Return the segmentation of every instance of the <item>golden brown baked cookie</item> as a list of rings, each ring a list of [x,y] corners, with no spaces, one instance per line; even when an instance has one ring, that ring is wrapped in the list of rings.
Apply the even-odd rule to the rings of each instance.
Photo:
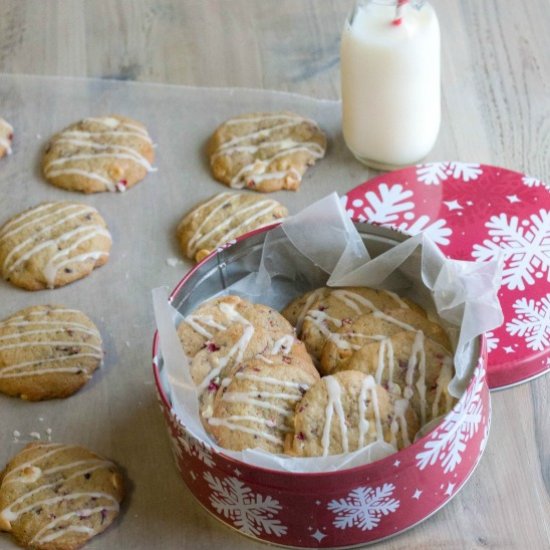
[[[293,334],[293,327],[275,310],[262,304],[254,304],[235,295],[228,295],[211,299],[203,303],[184,319],[177,328],[179,337],[187,357],[193,357],[211,341],[218,334],[229,328],[233,323],[250,323],[257,327],[264,327],[268,329],[272,329],[281,334]]]
[[[177,228],[177,235],[183,254],[191,260],[200,261],[214,250],[223,244],[248,232],[280,221],[288,215],[288,210],[277,201],[260,197],[249,193],[223,192],[201,203],[192,210],[182,219]]]
[[[2,473],[0,484],[0,530],[10,532],[19,545],[35,550],[74,550],[80,548],[93,537],[105,530],[118,515],[120,503],[123,497],[123,478],[115,464],[82,447],[52,443],[33,443],[28,445],[9,462]]]
[[[124,191],[143,179],[147,173],[154,170],[151,165],[154,159],[154,150],[152,141],[145,127],[140,122],[116,114],[102,117],[87,118],[71,125],[53,137],[48,144],[43,158],[42,167],[45,178],[52,184],[65,189],[87,193],[110,191]]]
[[[0,269],[4,279],[19,287],[31,290],[60,287],[86,276],[96,268],[107,262],[111,246],[111,236],[103,219],[95,208],[84,204],[64,202],[42,204],[24,211],[7,221],[0,229]]]
[[[293,428],[293,433],[288,436],[285,442],[285,452],[295,456],[324,456],[355,451],[377,441],[384,441],[401,448],[412,442],[419,426],[414,412],[402,402],[394,403],[387,391],[375,382],[373,377],[357,371],[344,371],[323,378],[309,389],[296,406]]]
[[[210,163],[214,177],[230,187],[238,189],[246,188],[262,192],[270,192],[284,189],[297,191],[303,175],[308,167],[324,156],[326,147],[326,137],[315,122],[290,112],[267,112],[246,114],[230,119],[217,128],[210,142]]]
[[[408,309],[399,308],[384,312],[380,311],[359,316],[349,324],[345,324],[332,335],[331,339],[327,341],[323,348],[321,359],[322,370],[326,373],[330,373],[343,369],[355,352],[367,343],[386,338],[404,330],[415,332],[421,330],[424,334],[447,349],[451,350],[450,342],[446,333],[440,325],[429,320],[418,312]]]
[[[204,423],[206,428],[220,446],[234,450],[243,450],[249,448],[261,448],[267,452],[279,453],[283,452],[285,436],[291,431],[290,421],[294,413],[294,406],[308,389],[320,379],[315,369],[308,370],[294,366],[290,355],[288,364],[273,357],[260,356],[239,365],[228,380],[224,382],[217,393],[213,407],[213,413]]]
[[[401,298],[395,293],[385,290],[377,290],[366,287],[348,287],[344,288],[327,288],[308,308],[303,319],[301,330],[298,334],[305,344],[309,352],[315,359],[319,360],[326,341],[331,339],[332,334],[361,315],[375,311],[387,311],[397,308],[408,310],[412,309],[424,315],[424,311],[417,305],[405,298]]]
[[[13,138],[13,128],[8,122],[1,118],[0,119],[0,158],[6,155],[10,155],[12,151],[11,147]]]
[[[423,332],[401,331],[388,338],[366,344],[354,353],[344,369],[357,370],[374,376],[376,382],[384,387],[396,398],[403,398],[410,402],[422,425],[450,411],[456,402],[455,398],[449,394],[448,385],[454,375],[453,356],[447,349],[429,338],[425,337]]]
[[[78,391],[91,377],[93,373],[100,365],[103,359],[102,342],[99,332],[93,322],[82,312],[60,306],[45,305],[26,308],[17,312],[0,323],[0,392],[32,401],[66,397]]]

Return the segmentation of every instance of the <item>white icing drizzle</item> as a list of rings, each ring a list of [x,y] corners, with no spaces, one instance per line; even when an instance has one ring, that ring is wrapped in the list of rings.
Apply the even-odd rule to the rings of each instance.
[[[0,236],[0,240],[4,240],[18,233],[24,229],[30,229],[34,226],[45,221],[50,218],[54,218],[64,212],[71,212],[51,223],[46,223],[45,227],[36,232],[11,249],[6,257],[2,266],[3,275],[6,278],[23,263],[35,256],[45,249],[51,249],[52,253],[42,272],[46,283],[49,288],[54,286],[59,269],[72,263],[86,261],[90,259],[96,260],[103,256],[109,256],[108,252],[94,250],[69,258],[65,258],[83,243],[99,236],[105,237],[110,241],[111,237],[109,232],[99,224],[86,224],[76,227],[72,223],[66,230],[61,230],[61,226],[87,213],[97,213],[95,209],[86,205],[72,204],[59,207],[54,203],[50,203],[54,210],[42,216],[35,218],[7,231],[5,226]],[[59,251],[60,243],[76,238],[72,243]],[[36,213],[44,209],[39,207],[31,213]],[[19,220],[26,219],[29,215],[22,215]]]
[[[5,120],[0,118],[0,147],[4,148],[8,156],[12,153],[11,140],[7,136],[8,136],[13,133],[13,127]],[[3,134],[6,135],[6,137],[3,137]]]
[[[293,334],[287,334],[275,341],[271,350],[271,355],[275,355],[282,351],[284,354],[288,354],[291,350],[296,340]]]
[[[380,411],[376,389],[376,384],[374,378],[370,375],[368,375],[363,379],[359,399],[359,431],[358,448],[362,448],[365,444],[365,436],[368,432],[371,423],[366,419],[367,410],[368,394],[369,390],[371,395],[370,404],[373,410],[376,432],[378,441],[382,441],[384,437],[382,428]]]
[[[353,310],[359,315],[365,312],[363,308],[367,308],[367,311],[380,311],[371,301],[364,297],[356,293],[342,289],[332,291],[332,296],[333,296],[341,301],[346,305]],[[365,306],[362,308],[359,306]]]
[[[394,402],[394,411],[396,419],[392,423],[391,429],[392,437],[392,444],[396,445],[396,434],[399,429],[402,435],[404,446],[408,446],[411,443],[408,430],[408,426],[406,418],[406,412],[409,407],[409,399],[399,399]]]
[[[22,343],[4,345],[0,345],[0,350],[3,351],[10,349],[13,349],[30,346],[65,346],[82,347],[86,347],[97,351],[102,352],[101,347],[91,344],[85,342],[71,341],[27,341]]]
[[[0,513],[0,517],[9,522],[15,521],[21,515],[38,507],[45,506],[66,500],[74,500],[83,497],[87,497],[104,498],[111,501],[118,508],[118,503],[115,498],[107,493],[101,492],[75,492],[64,495],[39,500],[25,506],[23,505],[26,500],[35,495],[47,489],[53,488],[61,482],[65,483],[79,476],[82,476],[102,468],[107,468],[113,465],[111,462],[101,459],[89,461],[77,461],[64,465],[62,469],[70,469],[88,463],[88,467],[80,469],[63,479],[41,485],[32,490],[28,491],[16,499],[8,506],[3,509]],[[57,452],[71,448],[70,446],[63,446],[54,450],[37,457],[35,460],[27,462],[10,472],[12,476],[17,471],[27,468],[33,464],[38,463],[45,458]],[[43,471],[44,474],[60,471],[56,468]],[[11,482],[16,482],[19,480],[15,479]],[[7,475],[4,482],[8,477]]]
[[[53,372],[61,372],[76,373],[83,370],[80,366],[69,367],[61,367],[41,369],[33,369],[32,367],[53,362],[61,362],[73,360],[80,360],[81,358],[88,357],[102,360],[103,354],[85,353],[79,353],[74,355],[57,357],[52,357],[39,360],[17,363],[0,369],[0,379],[5,378],[18,378],[24,376],[31,376],[45,374]]]
[[[415,333],[415,337],[408,362],[406,376],[406,381],[407,389],[412,388],[414,373],[418,369],[418,379],[415,385],[417,389],[420,400],[421,426],[426,423],[426,409],[427,405],[426,398],[426,356],[424,344],[424,334],[420,329]]]
[[[271,385],[276,385],[285,387],[289,388],[302,389],[306,389],[310,386],[304,383],[295,382],[284,380],[277,379],[277,378],[261,376],[242,372],[238,372],[235,376],[238,380],[239,379],[254,381],[260,382]],[[259,359],[263,356],[258,356]],[[271,360],[270,362],[272,365],[273,363]]]
[[[68,525],[61,529],[56,529],[57,524],[70,520],[73,517],[90,517],[95,514],[100,514],[104,510],[118,512],[119,506],[110,506],[106,505],[93,508],[86,508],[76,511],[67,513],[53,520],[37,532],[30,542],[35,543],[42,544],[56,540],[61,537],[70,532],[84,533],[92,536],[96,533],[94,529],[83,525]],[[55,531],[46,536],[46,533],[54,528]]]
[[[268,120],[282,121],[270,127],[254,131],[237,136],[223,144],[212,157],[214,159],[222,155],[226,155],[236,152],[247,152],[251,154],[257,153],[260,149],[273,148],[279,151],[265,159],[256,159],[242,167],[231,180],[230,187],[235,188],[243,188],[249,180],[257,184],[267,179],[282,179],[292,176],[295,181],[300,182],[302,176],[295,168],[291,167],[284,171],[271,172],[267,171],[270,164],[282,156],[302,151],[308,153],[315,159],[321,158],[324,154],[324,150],[321,145],[313,141],[299,142],[289,139],[266,141],[269,136],[274,132],[298,126],[304,122],[316,125],[312,122],[297,116],[287,115],[272,115],[266,118],[260,117],[253,117],[246,119],[235,119],[228,122],[233,125]],[[260,143],[254,143],[257,139]]]
[[[302,398],[302,390],[307,390],[309,385],[296,382],[280,380],[275,378],[239,372],[234,376],[238,379],[247,380],[273,386],[281,386],[290,390],[297,390],[291,393],[279,391],[252,390],[243,392],[225,392],[222,397],[223,401],[234,403],[244,403],[258,408],[275,412],[285,418],[291,417],[293,413],[293,406]],[[273,420],[251,415],[233,415],[225,418],[212,417],[207,420],[212,426],[222,426],[234,431],[238,431],[257,436],[276,444],[282,446],[281,439],[261,429],[264,426],[275,428],[280,432],[290,432],[291,430]],[[274,400],[288,402],[283,406],[273,403]],[[252,423],[256,427],[244,426],[241,422]],[[221,385],[229,385],[224,383],[228,379],[224,379]]]
[[[381,311],[376,311],[371,314],[374,316],[380,318],[401,328],[408,331],[416,331],[417,329],[411,325],[401,321]]]
[[[406,309],[410,309],[410,307],[405,301],[401,299],[399,295],[389,290],[383,290],[383,292],[392,298],[401,308]]]
[[[273,211],[281,205],[272,199],[259,200],[244,208],[235,210],[232,214],[226,216],[222,222],[215,225],[212,229],[205,233],[201,234],[202,229],[214,216],[218,212],[226,205],[238,199],[238,195],[227,193],[222,193],[223,199],[205,218],[199,225],[187,245],[187,256],[193,256],[201,247],[201,245],[221,232],[221,236],[216,237],[217,241],[212,247],[215,248],[230,240],[233,236],[242,234],[253,221],[266,215]],[[237,219],[242,218],[245,214],[250,212],[249,216],[239,221],[238,225],[228,231],[220,232],[224,229],[231,226]],[[217,197],[214,198],[198,208],[207,208]],[[180,225],[181,227],[187,219],[184,219]]]
[[[376,381],[378,384],[382,384],[383,371],[388,367],[388,387],[392,392],[393,388],[393,379],[395,358],[394,357],[394,350],[391,338],[385,338],[379,342],[378,359],[377,368],[375,376]],[[385,359],[387,356],[387,363]]]
[[[277,445],[282,446],[282,443],[280,439],[264,431],[245,426],[239,423],[232,422],[228,419],[213,417],[208,419],[209,424],[216,426],[223,426],[233,431],[237,431],[257,436],[267,440]],[[252,417],[256,423],[262,423],[260,418]],[[248,420],[248,417],[242,417],[241,420]]]
[[[106,158],[129,160],[143,167],[148,172],[156,171],[145,156],[135,147],[112,142],[104,143],[98,140],[107,137],[111,139],[133,137],[151,144],[152,141],[145,130],[139,126],[110,117],[84,118],[84,122],[101,124],[113,130],[89,132],[81,130],[67,130],[60,133],[57,137],[53,139],[52,144],[65,144],[92,149],[93,153],[70,154],[70,156],[58,158],[51,161],[44,167],[45,177],[52,178],[65,175],[76,175],[85,177],[102,183],[107,191],[122,191],[126,188],[120,185],[118,180],[114,180],[106,173],[90,170],[85,170],[76,166],[64,167],[69,163]]]
[[[319,288],[310,293],[298,315],[296,325],[296,334],[300,335],[303,323],[303,322],[311,307],[320,295],[322,295],[325,290],[324,288]]]
[[[235,357],[235,363],[241,362],[245,351],[255,331],[254,327],[250,322],[235,311],[235,308],[225,303],[221,303],[219,307],[229,320],[240,323],[243,327],[243,331],[241,336],[237,342],[233,345],[225,356],[214,356],[217,361],[217,365],[207,374],[201,383],[196,387],[200,395],[209,385],[213,379],[217,377],[220,373],[227,365],[232,358]]]
[[[347,425],[341,399],[341,394],[342,390],[340,385],[334,376],[327,376],[323,378],[328,396],[328,402],[325,411],[325,421],[322,438],[323,456],[328,456],[330,445],[330,439],[332,420],[334,411],[336,411],[342,439],[342,444],[343,452],[348,452],[349,448]]]
[[[198,333],[202,336],[209,339],[213,337],[213,334],[203,327],[200,323],[209,327],[214,328],[218,330],[223,330],[227,328],[226,326],[219,323],[214,320],[212,316],[202,315],[188,315],[184,320],[194,331]]]
[[[99,332],[83,324],[66,321],[21,321],[11,322],[15,320],[13,319],[8,322],[0,322],[0,329],[3,328],[20,327],[32,325],[43,325],[58,326],[62,329],[67,328],[75,332],[86,333],[93,336],[99,337]],[[31,331],[25,331],[23,332],[13,333],[19,335],[29,334]],[[58,313],[59,310],[49,310]],[[61,329],[53,329],[52,327],[51,331],[57,330]],[[1,340],[4,337],[0,337]]]
[[[445,410],[449,411],[453,403],[453,397],[446,391],[451,380],[453,376],[453,359],[449,356],[445,356],[436,383],[436,394],[432,406],[432,418],[439,416],[439,410],[441,397],[444,391],[445,399]]]

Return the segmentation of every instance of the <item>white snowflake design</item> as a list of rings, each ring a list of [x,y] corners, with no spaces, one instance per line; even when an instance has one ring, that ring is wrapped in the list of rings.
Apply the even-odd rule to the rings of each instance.
[[[550,282],[550,212],[542,209],[537,213],[533,214],[527,219],[520,220],[517,216],[509,216],[505,213],[491,217],[485,225],[489,230],[490,239],[485,239],[482,244],[474,244],[472,255],[477,261],[486,261],[496,259],[503,255],[506,263],[502,276],[502,284],[506,286],[511,290],[517,289],[524,290],[526,285],[533,285],[536,278],[543,278],[546,271],[547,278]]]
[[[484,452],[488,441],[490,429],[490,422],[488,421],[485,425],[483,438],[480,445],[480,453]]]
[[[413,211],[415,206],[412,200],[413,191],[406,189],[400,183],[389,186],[385,183],[381,183],[376,191],[366,191],[364,199],[358,198],[352,200],[350,205],[348,201],[348,212],[352,217],[360,209],[360,213],[356,216],[359,221],[367,221],[393,228],[409,235],[415,235],[422,232],[429,236],[435,243],[447,246],[450,242],[448,238],[452,233],[452,229],[448,227],[445,219],[438,219],[432,222],[429,216],[423,215],[416,217]],[[397,221],[402,214],[402,221]]]
[[[224,481],[216,477],[209,472],[205,472],[204,477],[212,491],[210,502],[216,512],[229,520],[242,532],[251,535],[257,536],[264,532],[279,537],[286,534],[287,528],[275,517],[282,508],[278,501],[269,496],[264,496],[254,492],[236,477],[227,477]]]
[[[548,294],[537,301],[533,299],[521,298],[516,301],[513,306],[516,317],[511,321],[506,324],[506,330],[510,335],[524,338],[528,348],[537,351],[542,351],[550,346],[550,294]]]
[[[497,348],[500,341],[500,338],[496,337],[493,331],[489,331],[485,333],[486,340],[488,353],[489,353],[496,349]]]
[[[483,172],[479,164],[458,162],[436,162],[419,165],[416,168],[417,180],[427,185],[439,185],[450,177],[467,182],[478,179]]]
[[[528,187],[543,187],[550,191],[550,186],[541,180],[537,178],[529,176],[525,175],[527,176],[523,176],[522,180],[524,185]]]
[[[212,454],[211,448],[204,443],[191,436],[184,432],[183,433],[178,430],[178,435],[173,438],[173,446],[178,458],[181,458],[181,447],[190,456],[196,457],[208,467],[212,467],[215,465]]]
[[[346,529],[355,526],[361,529],[362,531],[371,530],[378,526],[382,517],[394,512],[398,509],[400,502],[399,500],[392,498],[395,487],[392,483],[386,483],[379,487],[374,488],[368,487],[359,487],[350,492],[347,497],[337,500],[333,500],[328,504],[327,508],[334,513],[336,517],[333,522],[334,526],[339,529]]]
[[[483,387],[484,373],[479,365],[474,371],[474,384],[446,417],[442,423],[433,433],[431,439],[427,441],[422,451],[416,455],[417,467],[423,471],[428,465],[432,466],[438,462],[446,474],[452,472],[461,461],[467,443],[477,432],[483,417],[483,405],[481,394]]]

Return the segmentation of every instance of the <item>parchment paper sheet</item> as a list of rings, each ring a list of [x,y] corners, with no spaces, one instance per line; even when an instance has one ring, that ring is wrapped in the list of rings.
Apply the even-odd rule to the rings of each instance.
[[[211,536],[226,537],[230,534],[200,510],[180,480],[173,463],[165,427],[157,405],[151,370],[151,346],[154,324],[150,289],[164,285],[172,289],[191,264],[183,263],[172,267],[165,262],[170,258],[181,258],[173,232],[181,215],[199,201],[226,189],[211,178],[203,152],[204,144],[215,127],[230,116],[249,111],[289,109],[316,119],[329,136],[328,156],[307,172],[299,193],[282,192],[272,195],[295,212],[336,189],[341,195],[374,175],[354,160],[343,143],[340,133],[340,107],[338,103],[267,91],[188,88],[112,81],[0,75],[0,115],[15,127],[14,155],[0,160],[0,224],[22,210],[46,200],[79,201],[97,207],[107,221],[114,241],[110,262],[87,278],[60,289],[30,293],[0,280],[0,314],[2,318],[24,307],[37,304],[56,303],[82,309],[97,323],[103,335],[106,353],[104,366],[81,392],[65,400],[39,403],[27,403],[0,395],[0,468],[31,439],[30,432],[38,432],[44,440],[50,427],[52,440],[85,445],[117,461],[125,469],[129,484],[121,520],[86,548],[120,549],[182,548],[183,540],[205,542]],[[155,165],[158,171],[124,194],[105,193],[88,196],[55,188],[43,180],[38,169],[42,148],[51,135],[80,118],[108,113],[126,114],[145,123],[157,145]],[[17,548],[8,535],[0,534],[0,549]],[[260,548],[259,544],[239,539],[243,548]],[[14,429],[21,434],[16,442]]]
[[[497,294],[500,287],[501,266],[499,261],[480,263],[447,259],[429,237],[420,233],[372,260],[359,234],[349,219],[337,194],[332,193],[284,221],[281,226],[269,232],[265,239],[259,268],[228,288],[223,294],[237,294],[246,299],[267,304],[280,310],[293,298],[302,292],[292,289],[292,281],[303,283],[308,290],[319,287],[319,267],[328,277],[328,286],[369,286],[394,290],[418,302],[447,329],[454,351],[455,375],[449,386],[449,392],[459,399],[466,387],[476,365],[476,337],[501,325],[503,318]],[[169,304],[161,289],[155,289],[153,296],[162,352],[164,359],[164,383],[178,417],[195,436],[235,459],[266,468],[300,472],[335,471],[371,462],[396,451],[380,440],[354,452],[335,456],[308,458],[292,458],[255,449],[238,452],[220,449],[206,432],[201,424],[197,403],[198,395],[189,371],[189,362],[179,342],[175,328],[184,319]],[[289,240],[280,241],[285,234]],[[428,425],[421,431],[427,433]],[[434,419],[432,427],[438,422]]]

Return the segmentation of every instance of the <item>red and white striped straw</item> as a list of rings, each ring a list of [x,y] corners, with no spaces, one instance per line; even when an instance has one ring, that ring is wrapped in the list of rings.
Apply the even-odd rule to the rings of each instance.
[[[407,0],[397,0],[396,10],[395,15],[395,17],[392,22],[392,25],[399,26],[402,22],[402,9],[404,5],[409,1]]]

